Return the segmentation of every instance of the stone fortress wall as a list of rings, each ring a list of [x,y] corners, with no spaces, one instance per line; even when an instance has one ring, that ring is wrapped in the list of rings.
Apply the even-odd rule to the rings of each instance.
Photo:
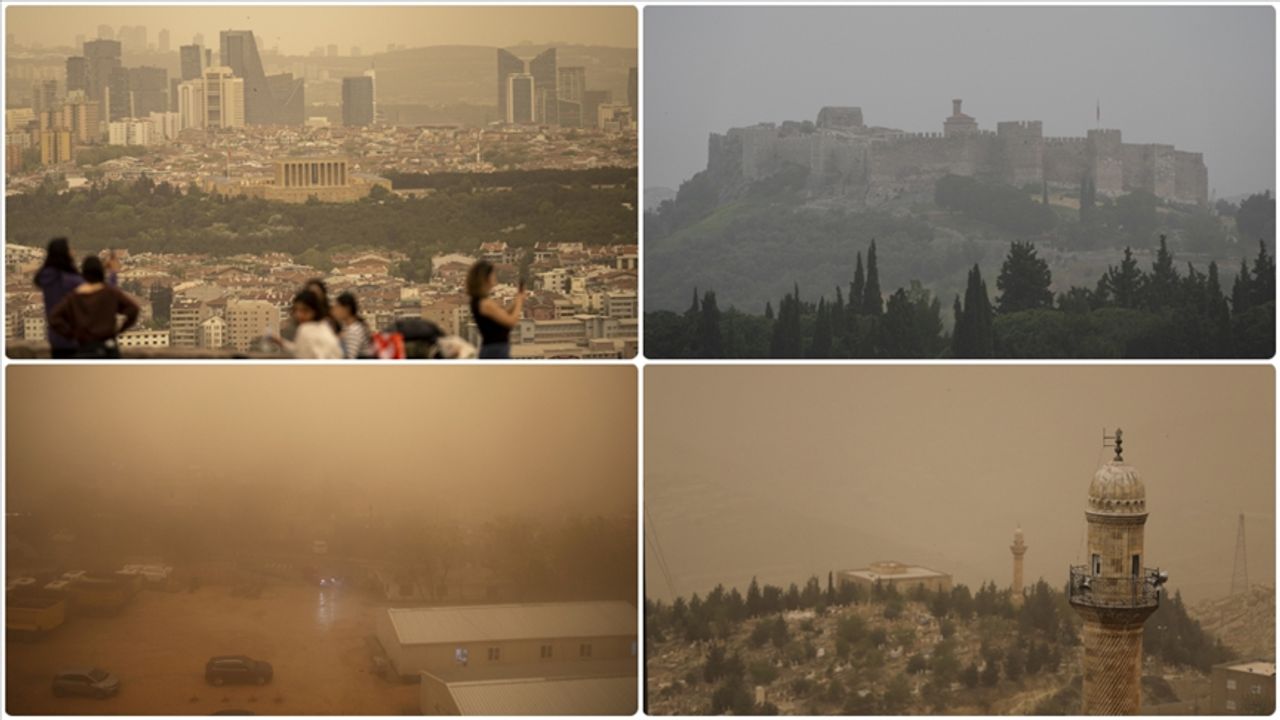
[[[1086,175],[1091,176],[1098,193],[1112,196],[1143,189],[1162,199],[1191,204],[1208,203],[1208,173],[1201,154],[1176,150],[1172,145],[1123,143],[1120,129],[1090,129],[1084,137],[1044,138],[1041,121],[999,122],[995,131],[981,130],[974,119],[960,112],[960,100],[953,100],[954,114],[945,120],[943,132],[917,133],[864,125],[861,107],[823,107],[814,122],[765,123],[710,136],[708,169],[715,175],[731,174],[752,182],[765,178],[792,164],[809,169],[809,189],[823,194],[844,196],[870,207],[908,193],[931,193],[936,180],[947,174],[989,177],[1018,187],[1044,183],[1060,189],[1077,190]]]

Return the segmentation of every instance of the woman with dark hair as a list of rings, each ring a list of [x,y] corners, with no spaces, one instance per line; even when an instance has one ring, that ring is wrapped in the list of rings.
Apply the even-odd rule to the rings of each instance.
[[[52,311],[49,318],[50,337],[55,333],[74,342],[76,346],[72,358],[119,358],[116,336],[136,323],[140,307],[123,292],[106,283],[106,271],[100,258],[91,254],[83,262],[81,270],[82,282],[74,287]],[[117,314],[125,317],[123,325],[117,326]]]
[[[479,359],[510,359],[510,330],[518,324],[521,318],[526,291],[522,280],[510,311],[489,295],[496,284],[496,269],[489,261],[479,260],[469,270],[465,287],[470,298],[470,309],[482,339],[479,355]]]
[[[338,296],[337,301],[331,308],[332,316],[340,326],[339,338],[345,359],[367,358],[372,357],[371,336],[366,323],[359,314],[357,299],[351,292],[343,292]]]
[[[46,318],[48,320],[53,310],[70,292],[83,283],[83,279],[75,267],[67,238],[59,237],[49,241],[44,262],[33,278],[35,284],[42,291]],[[56,332],[51,327],[46,331],[51,348],[51,356],[56,359],[74,357],[77,346],[75,341]]]
[[[326,321],[335,334],[341,329],[331,316],[331,310],[328,298],[328,289],[322,278],[311,278],[305,282],[300,292],[309,291],[317,297],[320,307],[321,315],[316,319]],[[291,314],[285,321],[281,330],[281,336],[287,340],[294,341],[297,330],[297,326]]]
[[[297,359],[342,359],[343,353],[337,337],[327,321],[327,307],[312,290],[303,290],[294,297],[291,312],[291,316],[296,328],[294,337],[290,339],[271,336],[272,341],[279,345]]]

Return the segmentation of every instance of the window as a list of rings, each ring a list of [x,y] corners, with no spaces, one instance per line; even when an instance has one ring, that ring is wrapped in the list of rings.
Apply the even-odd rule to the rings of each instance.
[[[1097,554],[1093,554],[1091,566],[1093,575],[1101,575],[1101,556]]]
[[[455,648],[455,662],[463,665],[467,665],[469,654],[467,648]]]
[[[592,655],[592,645],[589,643],[580,644],[580,658],[590,658]]]
[[[500,661],[500,648],[492,647],[488,649],[488,661]]]
[[[1235,690],[1237,687],[1236,681],[1233,679],[1228,679],[1226,682],[1226,686],[1228,690]]]
[[[1227,700],[1225,704],[1226,710],[1231,711],[1236,711],[1236,703],[1232,700]]]
[[[542,645],[540,648],[540,658],[545,659],[551,659],[553,656],[553,647],[550,645]]]
[[[1131,576],[1135,578],[1139,577],[1141,574],[1141,556],[1137,554],[1131,555]]]
[[[1262,689],[1261,685],[1257,684],[1253,684],[1250,689],[1250,693],[1253,695],[1261,695]]]

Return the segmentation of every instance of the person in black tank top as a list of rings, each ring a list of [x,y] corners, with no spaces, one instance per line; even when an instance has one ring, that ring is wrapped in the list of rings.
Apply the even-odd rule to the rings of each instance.
[[[470,309],[481,336],[481,344],[479,355],[480,359],[510,359],[510,330],[518,324],[522,316],[523,304],[526,293],[522,282],[510,311],[488,295],[496,284],[496,272],[493,264],[485,260],[479,260],[469,270],[467,278],[467,292],[470,298]]]

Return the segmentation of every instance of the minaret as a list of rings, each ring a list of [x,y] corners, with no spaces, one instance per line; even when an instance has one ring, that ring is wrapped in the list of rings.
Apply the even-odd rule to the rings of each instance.
[[[1024,583],[1023,564],[1023,557],[1028,549],[1024,541],[1023,531],[1019,525],[1015,530],[1013,543],[1010,547],[1013,557],[1013,579],[1011,589],[1012,602],[1016,605],[1020,605],[1023,600]]]
[[[1122,431],[1118,429],[1113,437],[1104,436],[1104,441],[1114,439],[1115,458],[1098,469],[1089,489],[1086,513],[1089,565],[1070,567],[1069,602],[1083,620],[1083,713],[1090,715],[1134,715],[1140,713],[1143,624],[1159,605],[1160,587],[1168,578],[1157,569],[1144,568],[1145,487],[1136,469],[1124,462],[1122,454]]]

